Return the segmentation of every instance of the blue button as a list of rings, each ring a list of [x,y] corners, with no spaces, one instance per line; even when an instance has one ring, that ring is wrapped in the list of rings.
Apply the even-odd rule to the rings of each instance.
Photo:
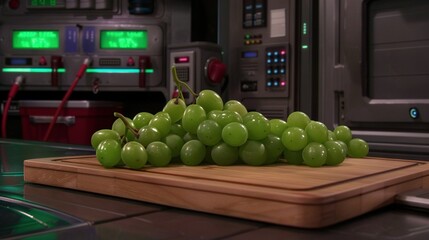
[[[419,110],[415,107],[413,107],[409,109],[409,115],[412,119],[416,119],[419,118]]]

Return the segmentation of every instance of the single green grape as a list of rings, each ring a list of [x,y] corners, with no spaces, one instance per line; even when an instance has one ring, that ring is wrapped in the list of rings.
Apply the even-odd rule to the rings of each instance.
[[[259,112],[253,111],[248,112],[242,119],[243,119],[243,122],[249,121],[249,120],[257,118],[265,118],[265,116]]]
[[[181,123],[175,123],[171,125],[170,133],[173,134],[175,134],[183,138],[187,132],[184,130]]]
[[[238,147],[234,147],[229,145],[224,142],[221,142],[211,148],[211,158],[214,163],[221,166],[229,166],[234,164],[238,161],[239,157],[239,151]]]
[[[344,125],[340,125],[336,127],[335,127],[334,131],[333,131],[337,140],[343,141],[344,143],[348,144],[348,143],[352,138],[352,133],[349,127],[348,127]]]
[[[181,119],[186,108],[186,104],[182,99],[178,98],[172,98],[174,99],[170,99],[165,105],[162,111],[168,113],[171,118],[171,122],[174,123],[178,122]]]
[[[308,142],[308,138],[306,133],[302,128],[296,127],[288,127],[283,133],[281,139],[283,144],[288,150],[295,151],[301,150],[306,146]]]
[[[328,140],[334,140],[332,141],[337,140],[335,135],[333,131],[329,130],[328,131]]]
[[[207,115],[207,119],[213,120],[217,121],[216,120],[221,113],[222,115],[223,110],[214,110],[210,111]]]
[[[241,123],[237,122],[231,122],[224,127],[221,132],[221,137],[224,142],[232,146],[237,147],[243,145],[248,139],[248,131],[246,127]]]
[[[290,151],[292,150],[285,149],[283,152],[283,156],[287,163],[293,165],[302,165],[304,160],[303,159],[302,154],[302,150],[294,151]]]
[[[322,122],[316,121],[310,121],[310,123],[308,123],[305,129],[305,131],[308,137],[308,141],[310,142],[314,142],[323,143],[327,141],[328,141],[328,130],[326,126]]]
[[[150,121],[148,125],[148,126],[156,128],[161,135],[161,137],[164,137],[168,135],[170,131],[172,122],[171,123],[171,118],[168,113],[163,114],[161,113],[157,113]]]
[[[273,134],[269,134],[266,138],[261,141],[264,145],[267,153],[267,160],[265,164],[272,164],[278,161],[283,152],[285,148],[280,138],[280,137],[277,136]]]
[[[140,112],[135,115],[132,120],[136,129],[139,129],[144,126],[147,126],[154,115],[152,113],[146,112]]]
[[[221,97],[214,91],[209,89],[205,89],[201,91],[200,91],[196,99],[196,104],[199,105],[205,110],[206,114],[207,114],[213,110],[222,110],[223,108],[223,101]]]
[[[320,143],[312,142],[310,142],[302,151],[302,155],[304,164],[308,166],[315,167],[319,167],[325,164],[327,159],[327,151],[324,145]]]
[[[151,142],[146,148],[146,149],[148,156],[148,161],[152,166],[161,167],[166,166],[171,162],[172,158],[172,156],[170,148],[164,143],[160,141],[154,141],[156,142]]]
[[[121,152],[122,148],[121,144],[117,141],[112,139],[106,139],[99,143],[96,150],[96,157],[99,162],[103,167],[107,168],[111,168],[117,165],[122,162],[121,159]]]
[[[182,125],[185,130],[186,131],[192,134],[197,134],[197,130],[200,123],[206,120],[207,116],[205,110],[200,105],[194,104],[192,104],[187,106],[183,115],[182,120]]]
[[[112,123],[112,127],[111,129],[117,132],[118,132],[121,137],[125,135],[126,127],[122,119],[118,118]],[[132,123],[132,119],[125,117],[128,122],[131,123]]]
[[[287,127],[287,122],[281,119],[271,119],[269,120],[270,126],[270,133],[275,135],[281,138],[284,131]]]
[[[187,142],[183,145],[183,146],[180,153],[180,158],[183,164],[186,165],[191,166],[195,166],[200,165],[203,161],[206,155],[206,148],[203,143],[202,143],[198,140],[191,140]]]
[[[200,141],[205,145],[208,146],[212,146],[218,143],[222,138],[221,134],[222,130],[218,123],[213,120],[206,119],[208,120],[205,120],[201,123],[200,124],[197,129],[197,136]]]
[[[160,132],[155,128],[148,125],[146,125],[141,128],[138,133],[139,137],[138,138],[138,142],[142,144],[145,148],[146,147],[151,143],[156,141],[160,141],[162,137]]]
[[[239,113],[241,117],[244,117],[248,112],[247,108],[240,102],[236,100],[228,100],[224,105],[223,111],[224,110],[230,110]]]
[[[351,157],[358,158],[362,158],[367,156],[369,152],[369,147],[368,143],[364,140],[360,138],[354,138],[350,140],[348,144],[348,155]]]
[[[249,139],[246,143],[239,147],[239,156],[241,160],[245,163],[249,165],[258,166],[263,165],[266,163],[267,159],[267,155],[264,144],[258,141],[250,140]]]
[[[133,169],[141,169],[147,162],[148,156],[146,150],[143,145],[138,142],[134,141],[130,141],[132,142],[128,142],[122,147],[121,154],[121,158],[125,165]]]
[[[304,129],[311,120],[308,115],[303,112],[299,111],[295,111],[295,112],[290,113],[287,118],[286,121],[287,122],[289,127],[297,127],[303,129]]]
[[[229,110],[224,110],[219,113],[216,113],[214,116],[213,114],[211,119],[217,122],[221,128],[223,128],[228,124],[232,122],[237,122],[242,123],[242,118],[239,113]]]
[[[267,137],[271,130],[270,124],[268,119],[263,116],[259,116],[255,114],[254,117],[247,117],[243,120],[243,124],[244,124],[248,131],[248,136],[249,140],[261,140]]]
[[[172,157],[174,158],[180,156],[180,152],[185,142],[184,142],[183,138],[175,134],[170,134],[160,140],[163,142],[170,148]]]
[[[324,145],[327,151],[327,154],[326,165],[333,166],[341,164],[345,159],[347,154],[347,150],[341,145],[340,141],[332,140],[330,140],[326,142],[325,141]]]
[[[112,139],[118,141],[119,143],[121,142],[121,138],[118,132],[115,131],[111,129],[100,129],[93,133],[91,137],[91,145],[95,151],[96,148],[97,150],[97,146],[103,141],[107,139]]]

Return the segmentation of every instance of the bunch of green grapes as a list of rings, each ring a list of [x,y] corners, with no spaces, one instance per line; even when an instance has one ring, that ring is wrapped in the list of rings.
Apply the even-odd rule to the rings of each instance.
[[[115,113],[118,118],[112,125],[112,129],[101,129],[92,134],[91,143],[96,152],[96,156],[102,166],[109,168],[120,166],[126,166],[133,169],[139,169],[147,165],[160,167],[175,163],[179,163],[190,166],[194,166],[206,163],[226,166],[236,164],[244,164],[257,166],[283,162],[296,165],[307,165],[313,167],[340,165],[347,156],[358,158],[367,156],[369,150],[368,145],[364,140],[352,137],[351,131],[347,126],[341,125],[330,131],[323,123],[310,119],[305,113],[298,111],[290,113],[286,119],[274,119],[268,120],[263,114],[253,111],[248,111],[242,103],[236,100],[230,100],[224,103],[221,97],[214,91],[206,89],[196,94],[189,90],[195,97],[195,103],[187,105],[180,93],[182,87],[178,87],[179,91],[179,96],[168,101],[161,112],[154,114],[147,112],[141,112],[131,118]],[[177,80],[176,85],[188,87],[186,84]]]

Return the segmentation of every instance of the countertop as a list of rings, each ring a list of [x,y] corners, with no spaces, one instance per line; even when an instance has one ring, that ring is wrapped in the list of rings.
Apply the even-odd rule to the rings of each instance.
[[[426,239],[429,235],[429,214],[420,209],[418,210],[395,204],[374,211],[356,218],[323,229],[303,229],[283,226],[186,210],[137,201],[66,189],[28,183],[23,182],[23,161],[27,159],[61,156],[83,155],[94,154],[90,146],[79,146],[55,143],[2,139],[0,143],[1,170],[0,183],[0,198],[11,199],[45,208],[74,219],[69,225],[49,229],[39,230],[26,235],[40,239],[226,239],[230,240],[269,239],[388,239]],[[25,235],[13,234],[9,233],[8,237],[20,239]],[[0,215],[0,222],[8,222],[4,215]]]

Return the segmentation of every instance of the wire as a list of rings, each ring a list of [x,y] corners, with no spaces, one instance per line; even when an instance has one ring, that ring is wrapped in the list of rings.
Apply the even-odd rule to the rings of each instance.
[[[22,75],[18,75],[20,76],[17,76],[9,91],[8,98],[5,104],[5,106],[3,110],[2,121],[2,138],[6,138],[7,136],[6,125],[7,127],[7,119],[8,113],[10,106],[12,100],[18,91],[21,84],[22,84],[23,80],[23,76]]]
[[[43,140],[48,142],[48,139],[56,122],[60,112],[70,96],[79,81],[85,73],[86,70],[90,62],[89,58],[86,58],[80,68],[74,80],[60,103],[60,104],[57,108],[55,113],[46,132]]]

